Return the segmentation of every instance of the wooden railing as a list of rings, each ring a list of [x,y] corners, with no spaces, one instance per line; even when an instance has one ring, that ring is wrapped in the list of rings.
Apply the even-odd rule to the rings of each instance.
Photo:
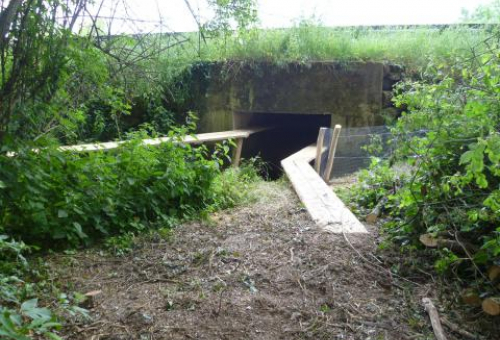
[[[165,137],[146,139],[142,140],[142,144],[147,145],[157,145],[174,140],[186,144],[198,144],[223,141],[224,140],[236,140],[236,146],[233,155],[232,165],[236,167],[239,166],[244,139],[249,138],[252,134],[269,129],[265,128],[259,127],[255,128],[207,133],[188,135],[179,138]],[[103,151],[115,149],[127,141],[118,141],[116,142],[109,142],[72,145],[59,147],[59,150],[64,151],[89,152],[104,150]],[[11,152],[7,155],[12,157],[16,154]]]

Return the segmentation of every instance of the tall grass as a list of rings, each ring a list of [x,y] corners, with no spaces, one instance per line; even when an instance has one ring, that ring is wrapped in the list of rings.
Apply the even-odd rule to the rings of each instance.
[[[427,64],[431,57],[445,60],[468,55],[473,48],[478,48],[486,37],[486,32],[480,29],[460,26],[446,28],[418,27],[407,28],[403,27],[373,28],[330,28],[304,22],[290,29],[255,30],[244,32],[235,32],[224,37],[208,38],[200,44],[196,33],[189,35],[189,42],[169,51],[167,60],[177,66],[195,61],[223,61],[227,60],[268,61],[276,63],[319,61],[373,61],[382,62],[386,61],[404,64],[409,67],[419,68]]]

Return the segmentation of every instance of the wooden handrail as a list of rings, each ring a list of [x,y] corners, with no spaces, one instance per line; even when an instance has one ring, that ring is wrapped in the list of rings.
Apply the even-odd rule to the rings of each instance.
[[[233,139],[236,140],[236,146],[233,158],[233,166],[239,166],[243,144],[243,140],[248,138],[252,134],[269,129],[271,127],[257,127],[247,129],[233,130],[218,132],[204,133],[184,136],[179,138],[171,137],[162,137],[150,139],[145,139],[140,142],[144,145],[159,145],[166,142],[173,141],[188,144],[199,144]],[[127,142],[128,141],[119,141],[115,142],[93,143],[64,146],[57,148],[62,151],[88,152],[99,151],[105,151],[115,149]],[[10,152],[6,154],[9,157],[13,157],[17,154],[14,152]]]

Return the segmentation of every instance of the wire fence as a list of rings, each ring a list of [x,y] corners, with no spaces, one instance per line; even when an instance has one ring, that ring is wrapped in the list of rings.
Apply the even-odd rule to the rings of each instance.
[[[377,144],[385,146],[383,150],[379,150],[376,156],[382,157],[386,157],[390,156],[392,150],[389,151],[388,142],[392,137],[387,126],[375,126],[373,127],[347,128],[342,128],[338,141],[334,159],[332,175],[333,178],[346,176],[366,167],[370,164],[370,158],[375,155],[369,152],[373,142],[378,139]],[[329,132],[324,140],[330,143],[332,136],[332,130],[328,130]],[[326,161],[322,159],[322,164]]]
[[[388,159],[393,155],[399,144],[402,138],[407,138],[417,136],[425,136],[430,130],[419,130],[405,133],[405,136],[394,135],[387,126],[374,126],[366,127],[342,128],[339,138],[335,154],[332,175],[333,178],[343,177],[359,170],[367,168],[370,164],[373,157]],[[328,137],[325,136],[325,142],[327,139],[329,144],[333,130],[329,130]],[[324,158],[321,163],[325,163]]]
[[[482,136],[485,137],[485,131],[465,131],[458,135],[457,132],[452,132],[454,128],[451,126],[446,129],[437,130],[427,129],[423,129],[412,131],[406,131],[402,134],[396,134],[390,131],[390,128],[386,126],[374,126],[372,127],[342,128],[339,139],[335,155],[332,176],[334,178],[342,177],[353,173],[361,169],[367,168],[370,164],[373,157],[384,159],[390,159],[401,144],[414,137],[424,137],[429,136],[432,140],[431,133],[434,133],[435,138],[447,139],[444,143],[461,143],[465,145],[475,142]],[[416,154],[408,157],[417,157],[434,160],[449,157],[450,149],[448,154],[427,156]],[[328,135],[328,144],[331,139],[331,131]],[[325,147],[327,137],[325,137]]]

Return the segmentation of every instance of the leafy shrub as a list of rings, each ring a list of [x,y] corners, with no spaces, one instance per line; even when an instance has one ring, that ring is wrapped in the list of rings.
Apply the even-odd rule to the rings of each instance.
[[[219,210],[233,207],[238,204],[242,204],[253,199],[249,195],[251,185],[252,185],[262,179],[260,174],[265,164],[259,157],[243,160],[243,161],[238,169],[229,168],[214,179],[214,194],[219,199],[215,200],[216,204],[211,208]]]
[[[371,210],[383,198],[390,195],[396,183],[396,177],[397,179],[396,171],[390,167],[382,166],[383,162],[377,158],[373,158],[371,163],[369,169],[360,171],[359,176],[359,181],[360,185],[354,189],[353,195],[359,199],[357,203]]]
[[[31,249],[22,242],[17,242],[4,235],[0,235],[0,337],[4,339],[23,340],[31,339],[34,334],[49,339],[60,339],[54,332],[62,327],[54,310],[39,306],[38,295],[49,296],[48,292],[43,289],[45,282],[43,277],[38,270],[31,266],[24,256]],[[86,315],[86,311],[71,304],[70,300],[66,299],[57,304],[57,309],[66,311],[73,315],[77,313]],[[37,283],[31,283],[27,281],[37,281]]]
[[[54,148],[46,148],[35,151],[28,148],[18,150],[15,157],[0,155],[0,223],[6,233],[19,238],[30,244],[70,245],[76,246],[99,237],[140,231],[152,226],[171,224],[173,219],[188,218],[214,204],[218,198],[213,191],[213,180],[220,171],[221,161],[217,159],[207,159],[207,150],[203,147],[193,147],[177,143],[179,136],[171,133],[172,141],[156,146],[143,146],[140,142],[141,133],[112,152],[99,151],[86,153],[64,152]]]
[[[486,276],[478,272],[500,262],[500,120],[500,93],[497,88],[500,81],[500,45],[490,44],[491,51],[474,60],[457,60],[456,65],[433,63],[424,73],[424,81],[402,83],[398,89],[399,94],[395,99],[397,106],[406,107],[406,111],[393,128],[395,152],[391,161],[379,162],[371,173],[390,174],[388,178],[374,176],[362,178],[358,192],[358,201],[365,205],[373,205],[383,196],[387,197],[391,209],[392,220],[384,226],[392,239],[405,246],[420,247],[419,236],[426,233],[458,243],[458,247],[436,249],[436,268],[442,271],[452,268],[464,277],[474,278],[481,277],[487,282]],[[399,179],[390,177],[395,173],[389,164],[404,163],[409,170],[408,177],[398,183],[392,193],[390,189]]]
[[[229,151],[229,145],[216,148],[215,154],[209,159],[206,147],[195,148],[178,143],[180,137],[184,135],[185,128],[171,134],[172,141],[158,146],[144,146],[139,141],[147,135],[139,133],[117,150],[108,152],[94,152],[86,154],[59,151],[56,147],[36,150],[27,147],[19,150],[14,156],[0,155],[0,231],[46,248],[74,246],[85,244],[105,235],[104,247],[118,255],[122,255],[132,250],[136,234],[150,227],[159,227],[159,234],[168,237],[168,228],[179,219],[196,217],[206,212],[232,206],[244,199],[247,187],[258,178],[257,171],[252,162],[245,164],[239,169],[220,170]],[[75,293],[68,297],[46,280],[44,268],[30,265],[24,255],[38,246],[28,246],[23,242],[16,242],[8,236],[0,235],[0,338],[20,340],[29,339],[33,336],[49,339],[60,339],[56,332],[63,327],[63,320],[69,316],[87,316],[86,311],[76,306],[81,299],[81,294]],[[44,307],[50,299],[51,309]]]
[[[22,303],[17,311],[3,307],[0,307],[0,335],[7,339],[20,340],[30,340],[33,333],[40,335],[42,335],[47,338],[56,340],[61,338],[51,331],[60,329],[62,325],[56,321],[56,318],[52,312],[47,308],[42,308],[38,307],[38,299],[31,299]]]
[[[124,234],[115,236],[109,237],[105,240],[104,244],[107,250],[111,253],[117,256],[122,256],[131,252],[133,248],[134,244],[134,234],[130,232]]]

